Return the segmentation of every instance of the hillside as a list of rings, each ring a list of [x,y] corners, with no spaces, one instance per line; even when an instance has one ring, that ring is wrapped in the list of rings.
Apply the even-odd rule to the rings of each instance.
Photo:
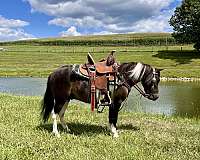
[[[148,46],[152,46],[171,45],[176,45],[177,43],[170,33],[133,33],[131,34],[122,34],[102,35],[95,35],[81,36],[61,37],[48,38],[38,39],[26,40],[7,42],[1,42],[0,45],[18,44],[45,45],[56,45],[60,46],[69,45],[73,45],[86,46],[84,45],[91,46],[138,46],[143,45]]]

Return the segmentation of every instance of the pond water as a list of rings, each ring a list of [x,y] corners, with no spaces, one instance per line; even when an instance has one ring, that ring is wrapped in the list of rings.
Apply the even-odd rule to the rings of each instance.
[[[0,78],[0,92],[8,93],[16,95],[36,96],[40,96],[44,94],[46,88],[46,84],[47,80],[46,78]]]
[[[134,89],[133,89],[124,105],[124,109],[128,111],[137,112],[155,113],[167,115],[173,115],[184,116],[193,117],[191,116],[200,117],[200,82],[161,82],[159,86],[160,94],[160,98],[156,101],[151,101],[145,98],[141,98],[138,92]],[[45,91],[47,78],[0,78],[0,92],[9,93],[17,95],[34,96],[42,96]],[[76,101],[71,102],[76,104]]]

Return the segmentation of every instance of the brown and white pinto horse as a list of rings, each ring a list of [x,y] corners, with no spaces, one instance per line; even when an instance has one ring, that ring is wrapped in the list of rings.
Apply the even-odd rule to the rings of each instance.
[[[46,122],[52,113],[53,125],[53,133],[59,137],[59,133],[57,127],[57,116],[59,116],[61,124],[64,129],[69,130],[69,129],[64,120],[64,114],[66,110],[68,104],[70,100],[75,99],[79,100],[83,102],[90,103],[89,96],[89,91],[90,87],[89,84],[89,80],[83,76],[82,76],[74,70],[79,67],[79,65],[67,65],[59,68],[49,75],[48,79],[47,86],[42,105],[42,109],[41,113],[44,122]],[[158,84],[160,80],[160,69],[154,68],[147,64],[132,62],[128,63],[124,63],[120,65],[118,69],[118,76],[119,82],[111,98],[112,102],[109,108],[109,123],[111,132],[114,137],[118,137],[118,134],[116,126],[118,117],[118,113],[122,102],[127,98],[132,87],[140,81],[144,89],[145,97],[153,101],[159,98],[158,94],[159,92],[158,88]]]

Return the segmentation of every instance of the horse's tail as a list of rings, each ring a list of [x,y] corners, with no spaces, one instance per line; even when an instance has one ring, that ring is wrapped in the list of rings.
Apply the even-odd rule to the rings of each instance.
[[[43,100],[41,105],[42,109],[41,114],[43,120],[45,123],[48,119],[52,110],[53,110],[54,104],[54,98],[51,90],[50,83],[50,75],[47,82],[47,85],[46,92],[45,92]]]

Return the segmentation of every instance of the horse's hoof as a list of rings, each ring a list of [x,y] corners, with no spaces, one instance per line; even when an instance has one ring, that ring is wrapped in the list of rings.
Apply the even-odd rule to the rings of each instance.
[[[65,128],[66,132],[70,133],[72,131],[68,128],[69,127]]]
[[[56,134],[56,137],[59,138],[61,137],[60,134]]]
[[[118,138],[119,136],[118,132],[117,134],[116,132],[114,135],[113,133],[113,138]]]
[[[64,128],[63,129],[67,132],[71,132],[71,131],[67,125],[66,125],[62,127]]]
[[[60,134],[57,132],[51,132],[58,138],[60,138]]]

